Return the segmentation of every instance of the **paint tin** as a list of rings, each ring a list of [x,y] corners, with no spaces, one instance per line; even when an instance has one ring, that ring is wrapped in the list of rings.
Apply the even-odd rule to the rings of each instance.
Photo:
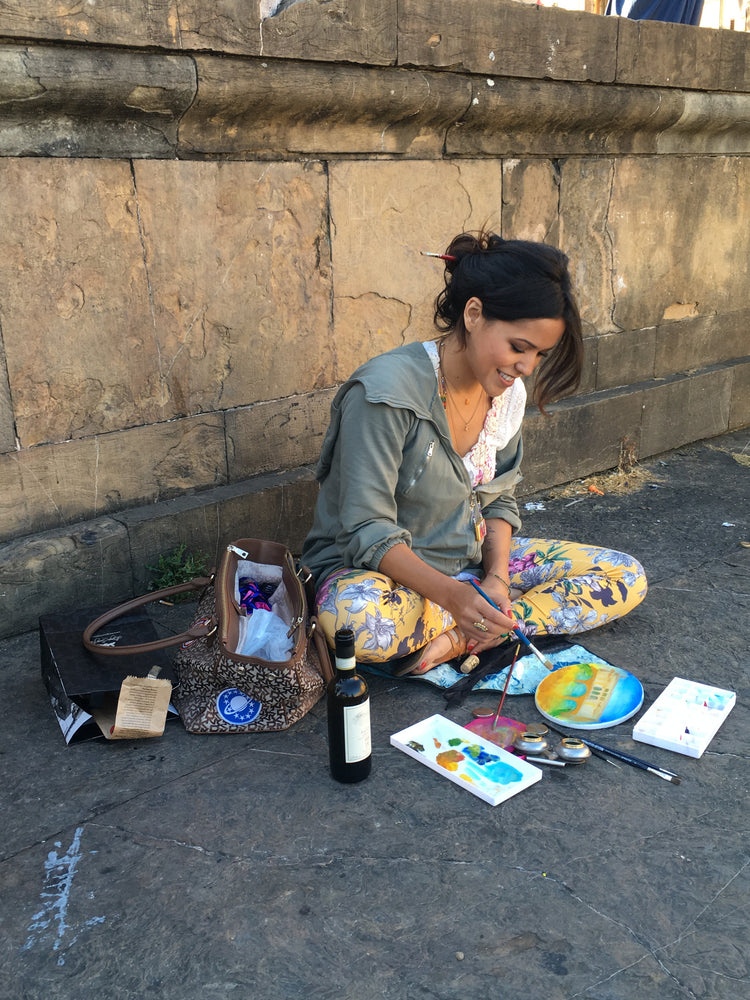
[[[483,705],[485,706],[478,706],[472,709],[472,716],[475,718],[483,718],[494,717],[496,713],[496,708],[491,706]]]
[[[580,740],[570,737],[564,737],[554,748],[554,752],[560,759],[572,764],[577,764],[585,762],[591,755],[589,747]]]
[[[527,730],[517,736],[513,744],[516,749],[522,753],[528,755],[538,755],[547,751],[549,745],[547,740],[544,736],[533,733]]]
[[[533,734],[541,736],[547,736],[549,732],[548,728],[545,724],[541,723],[532,723],[526,727],[526,731]]]

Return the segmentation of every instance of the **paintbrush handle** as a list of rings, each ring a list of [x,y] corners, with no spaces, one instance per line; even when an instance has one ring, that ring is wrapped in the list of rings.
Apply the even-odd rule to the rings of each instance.
[[[533,645],[518,627],[514,627],[512,631],[516,638],[530,650],[548,670],[552,670],[553,666],[551,662],[541,654],[539,650]],[[474,588],[494,609],[498,610],[502,614],[506,613],[490,598],[473,579],[469,581]]]
[[[632,755],[614,749],[603,745],[591,740],[577,737],[592,749],[598,750],[626,763],[632,764],[634,766],[654,772],[660,772],[661,776],[678,777],[676,773],[669,770],[650,763]]]
[[[625,753],[576,734],[577,738],[597,754],[604,754],[629,765],[647,771],[675,784],[681,784],[681,778],[676,773],[664,768],[659,767],[632,755]],[[570,735],[558,730],[551,726],[547,727],[562,736]]]

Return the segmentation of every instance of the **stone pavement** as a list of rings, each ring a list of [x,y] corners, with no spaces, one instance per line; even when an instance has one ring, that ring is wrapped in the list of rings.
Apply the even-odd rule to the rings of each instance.
[[[635,673],[645,686],[647,706],[674,675],[735,689],[738,703],[701,760],[632,742],[632,720],[596,734],[598,739],[677,771],[684,777],[679,787],[633,768],[594,759],[581,768],[548,769],[534,787],[493,808],[389,746],[389,734],[437,712],[466,723],[479,695],[448,711],[441,692],[422,681],[393,681],[371,676],[374,758],[372,778],[357,786],[338,786],[328,776],[324,703],[286,734],[198,738],[173,721],[160,740],[65,746],[40,681],[38,636],[35,632],[0,643],[3,717],[0,894],[0,996],[18,1000],[139,1000],[146,997],[192,1000],[339,998],[358,1000],[503,1000],[521,994],[534,1000],[674,1000],[750,998],[750,906],[747,826],[749,549],[748,467],[736,459],[750,455],[750,432],[744,431],[682,448],[645,464],[650,480],[625,495],[535,496],[547,509],[525,512],[527,533],[580,539],[633,552],[650,574],[650,596],[630,617],[582,638],[587,649]],[[538,718],[532,697],[521,696],[504,711],[528,723]]]

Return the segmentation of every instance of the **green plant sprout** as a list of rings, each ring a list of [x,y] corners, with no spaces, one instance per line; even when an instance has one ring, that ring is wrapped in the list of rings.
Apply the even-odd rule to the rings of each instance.
[[[169,553],[160,555],[156,565],[147,565],[147,569],[151,575],[151,591],[159,590],[188,582],[195,577],[206,576],[207,557],[204,553],[188,551],[185,543],[181,543]],[[192,599],[195,595],[191,592],[175,595],[172,599],[176,602]]]

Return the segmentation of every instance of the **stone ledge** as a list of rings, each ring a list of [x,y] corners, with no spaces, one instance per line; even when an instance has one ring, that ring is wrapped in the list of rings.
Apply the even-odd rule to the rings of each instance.
[[[147,568],[183,541],[191,550],[205,552],[214,565],[224,544],[236,537],[262,537],[282,541],[298,554],[311,523],[317,488],[311,465],[280,474],[260,476],[238,483],[8,542],[0,546],[0,638],[34,629],[39,615],[97,603],[116,603],[148,589]],[[747,388],[750,383],[750,358],[735,363],[713,366],[691,376],[681,375],[581,397],[554,405],[548,419],[531,409],[525,424],[526,475],[518,491],[519,497],[617,466],[621,439],[627,438],[635,445],[637,457],[644,459],[682,445],[746,426],[750,421]]]
[[[694,441],[715,436],[748,425],[748,409],[745,397],[750,358],[741,358],[693,372],[675,374],[565,400],[550,407],[547,418],[531,407],[524,423],[525,477],[520,491],[532,492],[611,468],[618,465],[620,442],[627,438],[635,447],[637,458],[644,459]]]
[[[196,496],[185,497],[58,529],[0,544],[0,639],[35,628],[40,615],[96,604],[116,604],[148,589],[147,565],[157,563],[159,555],[172,551],[180,542],[209,556],[209,563],[216,565],[222,547],[236,537],[261,537],[282,541],[298,554],[310,524],[317,487],[311,469],[305,468],[277,476],[261,476],[244,483],[221,487]]]
[[[218,9],[195,0],[181,0],[179,7],[168,0],[132,0],[127,4],[80,4],[65,8],[54,0],[5,0],[0,11],[0,38],[197,52],[381,65],[411,65],[424,68],[458,68],[471,73],[712,90],[750,91],[750,41],[745,33],[649,21],[638,22],[503,0],[473,0],[470,5],[453,0],[302,0],[283,8],[279,0],[223,0]]]
[[[179,136],[180,156],[211,155],[272,158],[327,153],[378,153],[441,157],[446,130],[470,108],[471,82],[465,77],[388,68],[371,68],[279,60],[221,59],[198,55],[198,96],[181,124]]]
[[[66,46],[0,45],[0,155],[15,156],[277,159],[354,154],[439,158],[444,156],[597,155],[660,153],[672,155],[750,153],[750,93],[697,93],[680,89],[513,78],[502,74],[484,77],[434,69],[355,66],[289,59],[225,58],[208,55],[163,54]]]
[[[693,93],[689,91],[607,85],[594,86],[554,81],[536,81],[489,78],[482,82],[472,78],[473,93],[470,111],[451,127],[446,138],[446,153],[456,155],[531,155],[560,156],[572,154],[599,155],[628,154],[712,154],[750,151],[750,94]]]
[[[51,156],[131,156],[157,158],[175,156],[178,122],[195,97],[197,82],[193,59],[183,56],[83,48],[79,46],[33,46],[1,45],[0,50],[0,103],[3,113],[0,128],[0,156],[46,155]]]

